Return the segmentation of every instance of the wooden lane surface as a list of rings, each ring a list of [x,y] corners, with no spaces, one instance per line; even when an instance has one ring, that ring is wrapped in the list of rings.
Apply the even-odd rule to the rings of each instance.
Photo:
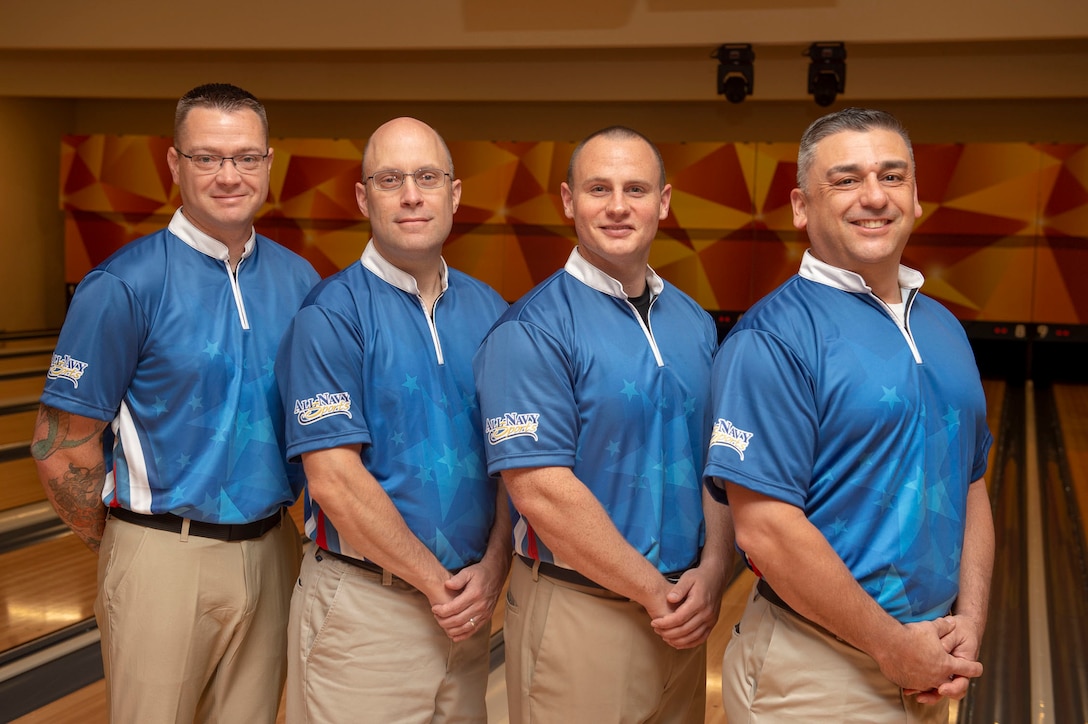
[[[8,337],[0,337],[0,352],[22,351],[35,350],[47,350],[52,351],[57,340],[57,334],[33,336],[26,336],[20,337],[15,335]]]
[[[44,491],[39,481],[33,458],[27,457],[22,459],[0,462],[0,513],[21,506],[42,501],[46,499]]]
[[[10,379],[0,378],[0,402],[15,398],[36,397],[40,396],[44,385],[45,377],[44,372],[40,375],[31,377],[22,377]]]
[[[32,438],[37,414],[37,409],[0,415],[0,444],[21,443],[29,443]]]
[[[994,472],[994,461],[997,448],[997,440],[1000,430],[1000,425],[1007,384],[1002,380],[983,380],[983,386],[986,397],[987,407],[987,423],[995,442],[991,447],[988,456],[987,481],[991,479]]]
[[[1063,385],[1054,385],[1053,392],[1059,415],[1063,441],[1073,478],[1072,482],[1082,526],[1088,527],[1088,385]]]
[[[0,650],[5,650],[79,622],[93,616],[93,604],[96,593],[96,557],[71,533],[0,555]]]
[[[0,350],[0,375],[14,373],[36,371],[37,377],[44,379],[46,371],[51,360],[51,352],[22,355],[6,355]]]

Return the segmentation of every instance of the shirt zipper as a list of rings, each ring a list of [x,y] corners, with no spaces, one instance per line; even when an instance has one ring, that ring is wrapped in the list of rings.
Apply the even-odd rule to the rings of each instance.
[[[427,320],[436,354],[437,361],[440,366],[444,364],[444,360],[443,353],[436,326],[434,319],[434,313],[437,306],[438,302],[443,296],[444,292],[436,298],[429,312],[422,298],[423,297],[417,295]]]
[[[645,322],[642,316],[637,309],[629,300],[625,300],[628,306],[634,314],[636,319],[639,323],[652,350],[658,367],[663,367],[664,363],[660,351],[648,322],[652,308],[656,302],[658,296],[654,296],[651,300],[650,304],[647,310],[647,319]]]
[[[916,364],[922,364],[923,361],[916,345],[909,327],[910,310],[916,295],[917,290],[911,289],[908,293],[908,297],[903,309],[903,324],[900,325],[890,307],[886,302],[875,295],[870,293],[871,296],[878,301],[888,315],[896,325],[906,341],[911,351]]]
[[[245,260],[243,259],[239,261],[237,268],[231,269],[229,261],[224,262],[231,284],[232,290],[242,329],[246,330],[250,329],[247,316],[244,305],[243,299],[238,282],[237,275],[238,271]]]

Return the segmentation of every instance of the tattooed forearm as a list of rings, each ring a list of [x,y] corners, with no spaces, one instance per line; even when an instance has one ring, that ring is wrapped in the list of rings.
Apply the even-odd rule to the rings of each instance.
[[[70,438],[72,414],[48,406],[41,405],[36,423],[35,436],[30,449],[33,457],[37,460],[45,460],[58,450],[75,448],[101,436],[107,423],[98,421],[82,436]]]
[[[104,464],[91,467],[79,467],[69,462],[68,469],[60,479],[48,479],[43,481],[47,494],[60,518],[93,550],[97,550],[100,544],[105,524],[106,509],[101,499],[101,489],[104,476]]]
[[[102,433],[107,423],[57,410],[43,405],[39,413],[31,450],[36,462],[39,476],[47,496],[61,520],[93,550],[98,551],[105,526],[106,511],[101,498],[106,473],[101,440]]]

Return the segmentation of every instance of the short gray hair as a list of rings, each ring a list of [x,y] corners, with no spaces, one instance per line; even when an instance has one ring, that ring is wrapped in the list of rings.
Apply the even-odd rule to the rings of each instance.
[[[820,141],[829,136],[846,131],[865,132],[876,129],[883,129],[897,133],[904,141],[907,147],[912,168],[914,167],[914,157],[912,145],[908,133],[900,121],[890,114],[884,111],[851,107],[823,116],[812,123],[803,134],[798,154],[797,187],[803,189],[814,159],[816,147]]]

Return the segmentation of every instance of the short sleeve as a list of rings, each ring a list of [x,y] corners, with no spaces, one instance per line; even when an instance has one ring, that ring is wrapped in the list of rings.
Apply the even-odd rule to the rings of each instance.
[[[812,375],[801,359],[779,338],[763,331],[739,330],[726,340],[715,355],[711,378],[711,427],[705,478],[719,499],[722,479],[799,507],[804,507],[815,459],[819,424]]]
[[[135,374],[142,344],[148,329],[147,317],[132,289],[115,275],[97,270],[91,272],[77,287],[56,345],[41,399],[43,404],[71,413],[108,422],[114,418]]]
[[[370,434],[363,414],[362,363],[363,350],[361,331],[342,314],[317,305],[303,307],[295,316],[285,334],[278,353],[275,368],[286,420],[286,452],[288,460],[296,461],[302,453],[352,444],[370,444]]]
[[[485,444],[489,474],[495,474],[504,469],[553,466],[573,467],[579,430],[572,366],[562,344],[544,329],[516,319],[497,325],[485,339],[475,356],[473,366],[484,426]]]

